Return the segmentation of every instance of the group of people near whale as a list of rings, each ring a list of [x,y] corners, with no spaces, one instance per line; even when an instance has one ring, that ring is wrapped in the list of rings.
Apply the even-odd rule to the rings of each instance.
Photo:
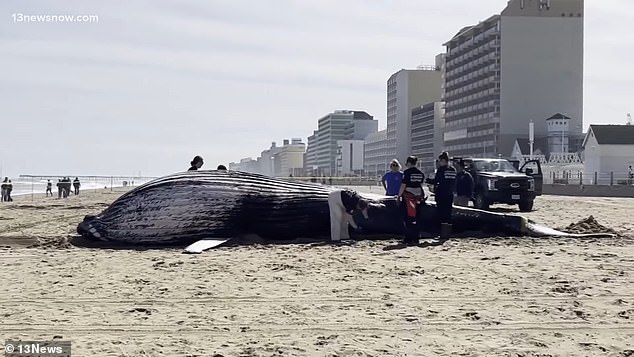
[[[454,196],[457,205],[466,206],[471,199],[473,188],[473,179],[469,173],[464,170],[464,164],[461,160],[456,164],[458,171],[450,163],[448,152],[443,152],[438,158],[438,168],[433,178],[426,178],[423,172],[418,169],[417,165],[418,159],[414,156],[408,157],[405,164],[406,169],[401,172],[401,166],[397,159],[391,161],[390,171],[383,176],[382,181],[387,196],[395,196],[401,208],[405,230],[404,245],[417,245],[421,234],[421,221],[422,208],[426,203],[427,199],[423,185],[428,184],[434,185],[437,224],[440,228],[440,234],[436,241],[443,242],[448,238],[452,229],[452,209],[454,202]],[[336,241],[350,239],[348,225],[355,231],[361,230],[352,218],[355,210],[360,211],[366,220],[368,218],[367,211],[368,203],[356,192],[349,190],[338,190],[330,193],[329,198],[331,233],[331,240]]]

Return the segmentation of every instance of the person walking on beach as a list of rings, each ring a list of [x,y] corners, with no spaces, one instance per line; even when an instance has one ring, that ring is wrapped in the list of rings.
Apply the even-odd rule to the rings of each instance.
[[[0,187],[1,193],[1,202],[5,202],[7,201],[6,196],[7,198],[8,179],[6,176]]]
[[[50,178],[47,183],[46,193],[46,197],[48,197],[50,192],[50,196],[52,197],[53,196],[52,191],[52,184],[50,180]]]
[[[331,236],[331,241],[338,242],[342,240],[350,239],[348,228],[349,224],[354,230],[360,230],[359,226],[355,223],[352,215],[356,210],[360,210],[366,220],[368,216],[367,210],[368,206],[367,202],[354,191],[346,189],[342,190],[335,190],[329,193],[328,202],[330,214]]]
[[[472,176],[469,172],[465,170],[465,164],[463,160],[459,160],[456,164],[456,193],[454,202],[456,206],[468,207],[473,195],[474,181]]]
[[[62,195],[62,184],[61,179],[58,179],[58,181],[56,185],[57,186],[58,198],[59,199],[61,199]]]
[[[62,180],[62,197],[64,198],[68,198],[70,193],[71,186],[71,182],[69,177],[64,177]]]
[[[403,178],[399,188],[398,196],[404,206],[404,223],[406,227],[404,245],[417,245],[419,241],[419,236],[421,228],[419,225],[421,208],[425,203],[425,197],[423,185],[425,176],[416,166],[418,158],[414,156],[409,156],[406,161],[406,165],[407,169],[403,172]]]
[[[10,180],[8,180],[8,182],[6,190],[6,199],[8,202],[12,202],[13,200],[11,197],[11,193],[13,188],[12,181]]]
[[[80,181],[77,176],[73,181],[74,194],[77,195],[79,195],[79,189],[81,185],[80,182]]]
[[[438,218],[441,230],[440,239],[442,241],[446,240],[451,233],[451,215],[455,189],[456,173],[455,169],[449,165],[449,156],[447,152],[443,152],[439,157],[439,166],[436,172],[434,179],[428,179],[426,182],[435,186],[435,196]]]
[[[390,171],[384,174],[381,180],[383,186],[386,191],[385,196],[395,196],[399,195],[399,191],[403,180],[403,173],[401,170],[401,166],[398,160],[395,159],[390,162]]]
[[[202,167],[204,162],[202,157],[197,155],[197,156],[194,157],[190,164],[191,164],[191,167],[187,170],[190,171],[195,171],[201,168]]]

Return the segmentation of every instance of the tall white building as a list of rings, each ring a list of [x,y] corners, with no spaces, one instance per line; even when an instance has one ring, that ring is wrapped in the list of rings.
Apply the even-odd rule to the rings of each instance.
[[[337,155],[336,176],[354,176],[363,174],[364,166],[364,140],[340,140],[337,142],[338,148]]]
[[[573,137],[582,134],[583,82],[583,0],[510,0],[500,15],[494,15],[476,25],[464,27],[446,45],[446,70],[444,84],[446,110],[444,142],[446,148],[452,154],[460,156],[485,156],[510,155],[516,138],[528,138],[528,122],[535,121],[535,136],[547,136],[546,127],[544,120],[554,113],[567,113],[570,118],[570,132]]]
[[[411,113],[411,154],[418,157],[418,167],[426,174],[433,173],[435,166],[435,160],[443,149],[444,113],[444,102],[432,102],[413,109]]]
[[[388,168],[389,163],[393,157],[390,154],[386,130],[381,130],[366,137],[364,141],[364,169],[367,177],[375,177],[384,173]]]
[[[312,171],[317,175],[335,176],[337,173],[338,141],[343,140],[361,140],[378,130],[378,122],[370,115],[363,111],[338,110],[328,114],[318,120],[318,130],[308,139],[307,156],[307,161],[304,166],[307,171]]]
[[[388,144],[388,161],[395,158],[403,162],[410,155],[411,141],[411,110],[427,103],[440,101],[442,93],[441,76],[441,68],[437,66],[422,66],[414,70],[403,69],[393,74],[387,81],[387,127],[386,132]]]
[[[291,141],[287,140],[283,140],[283,145],[280,151],[274,155],[275,166],[274,176],[278,176],[283,177],[292,175],[297,177],[303,175],[305,147],[306,147],[300,138],[293,138]]]

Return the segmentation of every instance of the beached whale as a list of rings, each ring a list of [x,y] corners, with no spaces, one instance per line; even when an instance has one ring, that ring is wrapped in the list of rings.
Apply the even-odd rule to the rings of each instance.
[[[186,245],[197,243],[189,250],[198,251],[215,246],[232,238],[254,233],[266,240],[279,240],[316,237],[328,240],[330,232],[328,194],[336,188],[316,184],[272,178],[262,175],[233,171],[188,171],[167,176],[151,181],[124,194],[98,215],[85,217],[76,230],[85,238],[141,245]],[[474,231],[486,236],[563,235],[568,234],[532,224],[524,217],[456,207],[453,212],[454,231]],[[368,212],[369,220],[355,216],[355,220],[362,227],[364,235],[400,235],[403,231],[401,211],[396,198],[360,193],[372,203]],[[435,232],[435,204],[431,202],[424,206],[422,228],[427,231]]]

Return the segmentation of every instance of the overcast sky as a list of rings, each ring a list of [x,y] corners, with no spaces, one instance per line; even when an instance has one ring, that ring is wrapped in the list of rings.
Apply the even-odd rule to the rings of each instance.
[[[455,0],[433,1],[401,0],[285,0],[115,1],[63,0],[51,1],[1,0],[0,5],[0,101],[1,115],[0,158],[4,175],[33,174],[66,174],[161,175],[186,169],[195,153],[204,156],[207,169],[249,156],[255,157],[273,141],[294,137],[306,138],[316,127],[318,118],[336,109],[365,110],[379,119],[379,129],[386,127],[386,81],[395,70],[433,63],[435,55],[444,51],[442,45],[462,27],[480,21],[505,8],[506,0]],[[624,123],[626,112],[633,112],[632,91],[634,83],[634,32],[630,24],[634,18],[634,0],[586,0],[585,21],[585,127],[591,123]],[[15,23],[13,13],[28,15],[98,15],[98,23]]]

